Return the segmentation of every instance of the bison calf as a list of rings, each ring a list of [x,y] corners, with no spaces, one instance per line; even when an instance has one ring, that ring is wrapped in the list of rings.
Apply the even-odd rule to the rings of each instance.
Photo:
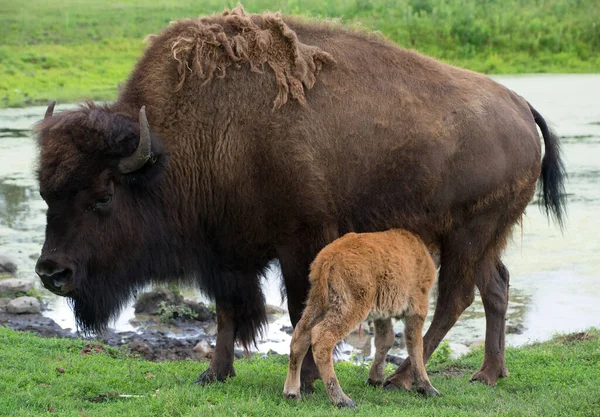
[[[319,253],[311,266],[310,279],[311,287],[305,310],[293,333],[291,344],[288,375],[285,382],[284,395],[288,398],[300,399],[300,370],[303,359],[312,343],[314,358],[331,400],[335,405],[352,407],[356,405],[341,389],[333,368],[332,353],[336,344],[369,315],[375,321],[375,341],[376,351],[368,381],[371,385],[381,385],[384,376],[385,356],[395,341],[391,318],[404,318],[406,342],[417,390],[426,395],[440,395],[428,379],[424,366],[422,333],[424,321],[428,310],[428,296],[436,276],[436,268],[427,247],[418,237],[404,230],[394,229],[386,232],[357,234],[350,233],[328,245]],[[412,386],[405,386],[409,391]]]

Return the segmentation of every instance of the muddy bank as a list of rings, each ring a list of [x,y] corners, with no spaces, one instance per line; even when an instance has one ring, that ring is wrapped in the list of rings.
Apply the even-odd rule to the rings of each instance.
[[[1,297],[1,304],[6,306],[0,308],[0,324],[15,330],[33,332],[42,337],[80,338],[96,342],[102,342],[110,346],[121,348],[124,347],[147,360],[155,361],[188,359],[197,360],[211,359],[215,341],[216,329],[215,314],[202,304],[183,299],[181,295],[168,289],[160,288],[154,291],[141,294],[135,309],[140,313],[135,320],[136,331],[118,332],[109,329],[101,335],[94,337],[84,337],[70,329],[64,329],[53,320],[42,315],[40,310],[46,307],[40,302],[41,308],[33,309],[33,315],[29,310],[22,314],[11,311],[8,307],[20,300],[28,301],[37,300],[33,297],[25,296],[24,291],[12,291],[9,297]],[[29,286],[18,289],[29,290]],[[236,356],[241,356],[243,352],[239,351]]]
[[[215,340],[214,336],[206,334],[203,329],[205,326],[215,324],[210,322],[202,322],[194,323],[182,322],[179,327],[181,333],[177,334],[171,331],[140,327],[136,332],[117,332],[108,330],[98,337],[85,337],[69,329],[63,329],[53,320],[40,314],[13,314],[5,312],[0,312],[0,325],[8,327],[15,330],[32,332],[42,337],[79,338],[95,342],[102,342],[110,346],[119,348],[124,347],[147,360],[156,361],[189,359],[194,360],[210,359]],[[206,342],[201,350],[193,350],[202,341]],[[235,354],[240,357],[244,354],[240,351]]]

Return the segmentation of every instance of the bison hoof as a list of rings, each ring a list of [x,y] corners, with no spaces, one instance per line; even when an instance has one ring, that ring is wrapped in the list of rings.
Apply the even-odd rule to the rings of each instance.
[[[398,391],[400,388],[391,382],[390,381],[386,381],[383,385],[383,389],[385,390],[392,391]]]
[[[500,370],[482,369],[477,372],[471,377],[470,381],[472,382],[476,381],[481,382],[487,385],[495,386],[499,378],[504,378],[508,377],[508,370],[504,367]]]
[[[196,383],[202,385],[202,386],[210,384],[217,382],[221,382],[225,381],[228,377],[233,377],[236,375],[235,370],[232,366],[228,371],[224,372],[218,372],[213,370],[209,368],[200,375]]]
[[[368,377],[367,384],[368,384],[374,387],[381,387],[383,383],[383,381],[381,380],[376,380],[369,378]]]
[[[314,384],[316,379],[310,378],[301,381],[301,392],[306,395],[308,394],[312,394],[314,391]]]
[[[440,395],[439,391],[432,386],[427,386],[429,387],[421,387],[417,388],[417,392],[426,397],[435,397],[440,396]]]

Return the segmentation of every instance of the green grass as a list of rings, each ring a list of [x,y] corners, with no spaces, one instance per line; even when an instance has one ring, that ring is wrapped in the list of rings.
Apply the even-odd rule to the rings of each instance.
[[[318,382],[316,392],[299,403],[283,400],[282,393],[287,363],[286,357],[253,358],[236,362],[237,376],[224,383],[203,387],[193,384],[199,374],[208,364],[189,361],[154,363],[131,357],[122,351],[106,348],[108,353],[79,354],[86,342],[79,340],[45,339],[0,327],[0,415],[5,416],[190,416],[391,416],[395,415],[418,416],[599,416],[600,409],[600,331],[590,330],[583,338],[561,337],[552,341],[507,351],[507,359],[511,374],[494,388],[477,383],[469,383],[468,378],[481,364],[482,350],[476,351],[457,360],[438,361],[429,370],[432,382],[442,393],[442,397],[425,399],[413,393],[384,391],[365,386],[367,367],[343,363],[336,364],[336,371],[344,389],[359,405],[356,410],[339,410],[330,405],[322,383]]]
[[[248,11],[280,10],[287,14],[297,14],[325,18],[340,18],[345,22],[359,24],[370,30],[378,30],[402,46],[415,49],[453,64],[488,73],[585,72],[600,72],[600,7],[595,0],[303,0],[256,0],[243,2]],[[172,20],[221,11],[224,6],[233,6],[235,1],[221,1],[161,0],[150,2],[135,0],[106,0],[93,2],[81,0],[30,0],[26,2],[0,0],[0,107],[34,104],[56,99],[62,102],[88,98],[103,100],[114,99],[120,82],[124,82],[144,48],[143,40],[147,34],[158,32]]]

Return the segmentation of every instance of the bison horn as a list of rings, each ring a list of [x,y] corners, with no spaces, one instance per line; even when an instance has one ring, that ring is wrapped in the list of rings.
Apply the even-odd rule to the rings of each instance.
[[[152,158],[150,129],[145,111],[145,106],[142,106],[139,113],[140,134],[140,138],[138,146],[134,153],[128,157],[122,158],[119,164],[119,171],[124,174],[127,174],[139,170]]]
[[[56,101],[51,101],[48,106],[47,111],[46,109],[44,120],[50,118],[48,117],[52,117],[55,105],[56,105]]]

